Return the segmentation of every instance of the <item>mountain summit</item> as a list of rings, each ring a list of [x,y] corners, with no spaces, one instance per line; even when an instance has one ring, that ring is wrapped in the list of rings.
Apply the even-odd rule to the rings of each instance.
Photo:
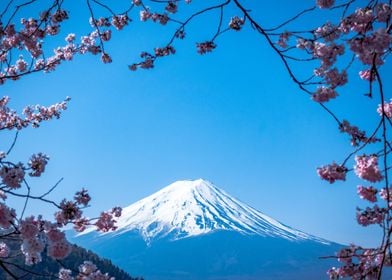
[[[91,230],[75,237],[74,241],[110,259],[116,264],[131,273],[144,276],[151,280],[262,280],[286,280],[323,279],[327,270],[337,264],[335,259],[320,260],[319,256],[332,256],[341,246],[289,227],[236,199],[206,180],[199,179],[178,181],[143,199],[123,209],[123,213],[117,222],[118,230],[110,233],[98,233]]]
[[[326,241],[289,227],[258,211],[236,199],[206,180],[199,179],[197,180],[189,180],[177,181],[155,193],[123,209],[123,213],[117,224],[118,228],[117,234],[129,231],[138,231],[146,242],[165,237],[175,240],[204,234],[219,230],[226,231],[233,231],[247,235],[255,235],[277,237],[293,240],[312,240],[322,242]]]

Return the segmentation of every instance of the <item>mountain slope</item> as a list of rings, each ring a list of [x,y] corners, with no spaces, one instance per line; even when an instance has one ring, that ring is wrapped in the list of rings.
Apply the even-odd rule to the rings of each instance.
[[[123,209],[123,213],[117,224],[118,228],[117,234],[121,234],[127,231],[138,231],[148,243],[151,240],[168,236],[173,240],[204,234],[218,230],[233,231],[248,235],[272,236],[295,240],[313,240],[326,243],[328,242],[282,224],[275,220],[232,197],[208,181],[200,179],[192,181],[178,181],[143,199]]]
[[[170,240],[166,238],[161,238],[148,246],[138,232],[128,232],[115,236],[97,236],[93,234],[78,237],[75,241],[93,250],[100,255],[110,259],[114,263],[123,269],[137,275],[142,275],[148,280],[215,280],[220,279],[231,280],[287,280],[326,279],[326,271],[337,264],[336,259],[319,259],[324,256],[332,256],[341,246],[332,243],[328,245],[308,240],[296,241],[274,237],[264,237],[256,235],[245,235],[231,231],[217,231],[212,233],[175,240]]]

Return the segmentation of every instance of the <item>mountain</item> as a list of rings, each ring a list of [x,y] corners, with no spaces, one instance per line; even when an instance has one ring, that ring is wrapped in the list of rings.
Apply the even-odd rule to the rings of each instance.
[[[333,259],[319,260],[323,256],[332,256],[341,246],[287,226],[234,198],[208,181],[199,179],[197,180],[178,181],[143,199],[123,209],[123,214],[118,223],[118,228],[116,232],[100,234],[90,230],[73,238],[75,242],[93,250],[101,255],[111,259],[116,264],[130,272],[145,276],[146,280],[225,279],[322,279],[326,277],[326,271],[337,262]]]

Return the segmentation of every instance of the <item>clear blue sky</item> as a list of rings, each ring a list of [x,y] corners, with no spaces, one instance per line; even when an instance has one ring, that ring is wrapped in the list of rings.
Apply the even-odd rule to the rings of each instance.
[[[140,24],[136,15],[134,22],[122,32],[116,33],[107,47],[115,62],[109,65],[100,64],[99,58],[88,55],[63,64],[55,72],[48,74],[38,73],[0,87],[0,95],[10,95],[13,107],[20,108],[26,104],[48,105],[61,100],[68,95],[73,97],[68,109],[60,120],[42,124],[41,128],[23,130],[11,158],[24,161],[33,153],[41,151],[52,157],[43,178],[30,180],[37,193],[51,187],[61,176],[64,181],[51,197],[56,200],[71,196],[82,187],[87,187],[93,196],[92,207],[86,212],[92,216],[115,205],[126,206],[177,180],[205,178],[241,200],[288,225],[318,236],[338,242],[358,242],[365,245],[374,244],[379,234],[377,227],[363,228],[355,222],[355,207],[367,205],[356,196],[357,179],[351,173],[346,183],[330,184],[320,180],[315,171],[316,167],[336,160],[340,162],[351,149],[347,136],[340,134],[334,121],[293,84],[279,59],[266,44],[264,40],[249,28],[241,32],[230,32],[217,40],[218,47],[213,53],[203,56],[196,54],[195,42],[209,39],[214,32],[215,23],[212,18],[205,17],[189,31],[189,38],[176,44],[177,53],[174,57],[161,59],[153,70],[130,72],[126,66],[136,60],[139,52],[167,43],[167,28],[152,24]],[[374,110],[378,100],[369,101],[361,94],[367,91],[367,85],[351,74],[352,84],[340,91],[341,97],[331,104],[339,115],[366,129],[376,121],[377,115]],[[311,5],[314,1],[286,1],[281,2],[268,1],[245,1],[262,25],[270,26]],[[73,18],[64,28],[64,34],[73,30],[78,37],[89,30],[86,8],[67,6]],[[50,216],[49,208],[32,203],[28,209],[30,213],[43,212]],[[13,136],[10,132],[1,136],[1,149],[6,149]],[[305,18],[298,26],[302,29],[311,26],[315,16]],[[384,79],[388,99],[390,96],[391,80]],[[301,74],[311,73],[310,66],[295,69]],[[392,74],[390,65],[381,72],[385,76]],[[35,14],[37,10],[33,9],[25,12]]]

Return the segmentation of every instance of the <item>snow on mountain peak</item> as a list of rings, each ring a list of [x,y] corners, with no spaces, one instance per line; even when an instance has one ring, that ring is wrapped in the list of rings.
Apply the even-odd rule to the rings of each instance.
[[[157,238],[168,236],[172,239],[179,239],[204,234],[218,230],[235,231],[243,234],[280,237],[292,240],[304,240],[308,239],[324,243],[325,241],[286,226],[232,197],[208,181],[201,179],[189,180],[177,181],[155,193],[123,209],[123,213],[117,222],[118,230],[115,234],[121,234],[128,231],[138,231],[147,242]]]

